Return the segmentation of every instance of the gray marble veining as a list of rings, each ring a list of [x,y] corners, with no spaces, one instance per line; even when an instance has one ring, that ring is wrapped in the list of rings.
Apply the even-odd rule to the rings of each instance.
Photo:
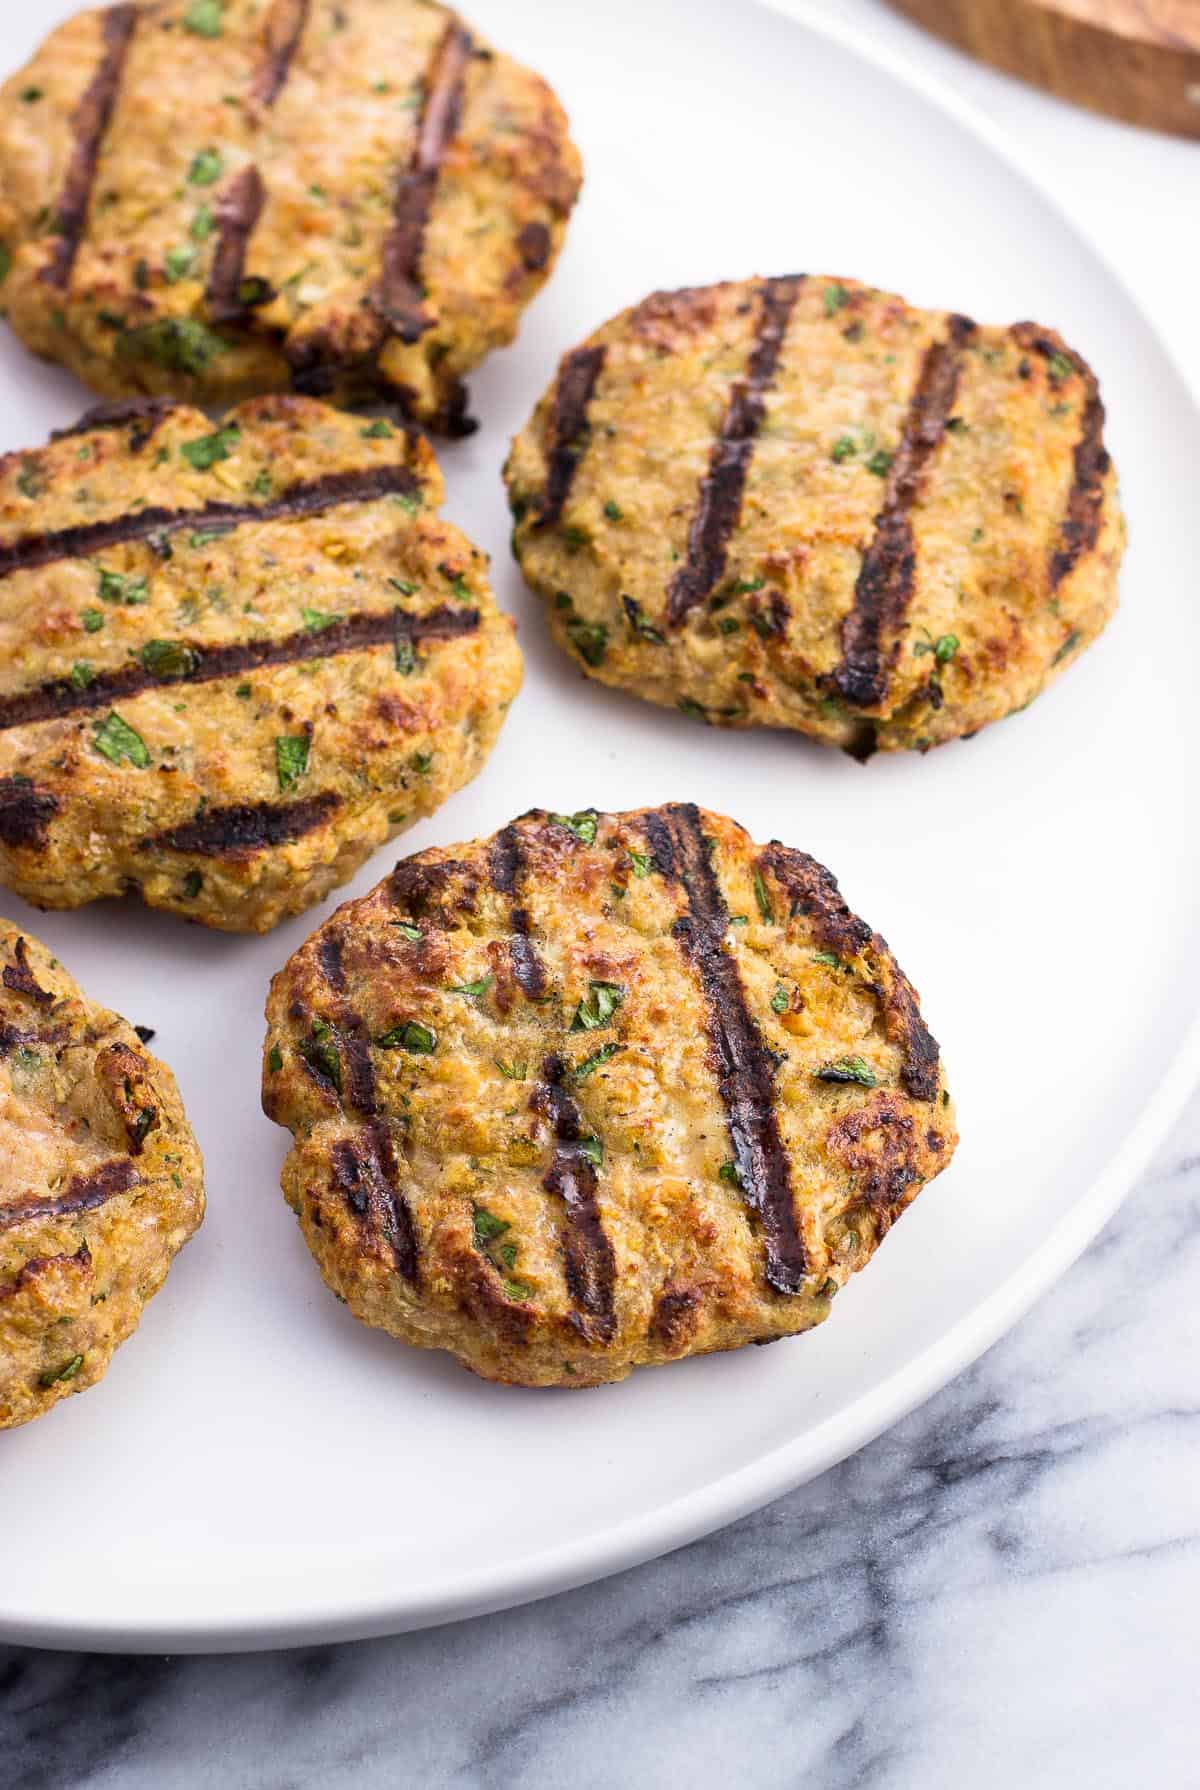
[[[0,1653],[0,1781],[13,1790],[391,1790],[398,1786],[597,1790],[661,1786],[921,1790],[1043,1790],[1078,1782],[1103,1790],[1150,1783],[1174,1790],[1200,1783],[1197,1611],[1200,1593],[1200,1099],[1149,1177],[1079,1264],[1007,1339],[930,1403],[838,1469],[732,1528],[641,1570],[525,1609],[396,1640],[236,1659],[114,1659],[10,1650]]]

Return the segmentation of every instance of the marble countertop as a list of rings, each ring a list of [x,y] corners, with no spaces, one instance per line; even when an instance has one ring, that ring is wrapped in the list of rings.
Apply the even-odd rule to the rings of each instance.
[[[0,1649],[0,1782],[9,1790],[423,1790],[728,1786],[911,1790],[1056,1790],[1073,1781],[1101,1790],[1200,1783],[1196,1613],[1200,1599],[1200,1098],[1196,1099],[1147,1178],[1083,1259],[1005,1341],[924,1407],[841,1467],[749,1519],[645,1568],[522,1610],[390,1641],[242,1658],[135,1659]],[[919,54],[1057,170],[1061,194],[1108,247],[1200,391],[1194,216],[1200,150],[1076,114],[941,50],[873,0],[829,0],[884,41]]]

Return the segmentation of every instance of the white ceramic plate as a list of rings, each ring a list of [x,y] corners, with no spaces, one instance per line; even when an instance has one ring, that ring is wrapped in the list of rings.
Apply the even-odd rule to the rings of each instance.
[[[262,1002],[269,976],[334,903],[258,942],[210,934],[126,904],[40,917],[9,897],[6,910],[46,938],[92,994],[158,1030],[157,1048],[176,1068],[209,1164],[210,1217],[100,1388],[0,1440],[0,1638],[62,1645],[201,1650],[350,1637],[433,1623],[538,1596],[653,1556],[774,1497],[858,1447],[973,1359],[1059,1274],[1112,1211],[1193,1081],[1200,865],[1188,794],[1200,722],[1192,681],[1200,640],[1192,567],[1200,424],[1188,393],[1114,275],[991,133],[947,95],[794,3],[795,18],[712,0],[609,0],[601,7],[481,0],[468,9],[482,29],[545,72],[568,103],[589,173],[562,267],[528,318],[519,344],[473,382],[484,430],[446,452],[451,516],[493,552],[500,596],[521,618],[528,682],[486,775],[407,839],[412,849],[488,832],[532,804],[567,810],[693,798],[809,850],[836,869],[852,905],[884,930],[921,991],[959,1099],[963,1143],[953,1168],[924,1195],[818,1333],[783,1346],[685,1364],[582,1396],[497,1389],[358,1326],[323,1288],[276,1186],[285,1141],[257,1108]],[[1101,371],[1132,529],[1121,618],[1048,698],[970,743],[862,767],[788,736],[719,734],[585,683],[547,643],[509,559],[499,464],[562,351],[612,312],[654,287],[797,269],[855,275],[993,321],[1032,317],[1058,326]],[[2,341],[3,447],[33,444],[84,406],[71,382]],[[66,0],[3,12],[0,60],[15,66]],[[384,852],[352,886],[362,893],[391,865]]]

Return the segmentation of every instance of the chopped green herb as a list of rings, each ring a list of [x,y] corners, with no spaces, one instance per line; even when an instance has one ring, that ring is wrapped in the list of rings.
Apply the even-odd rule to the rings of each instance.
[[[788,1010],[790,1003],[790,998],[787,988],[781,984],[776,989],[771,1000],[771,1007],[775,1013],[780,1014]]]
[[[56,1369],[48,1369],[39,1376],[39,1385],[45,1389],[57,1383],[70,1381],[76,1376],[83,1363],[84,1357],[79,1353]]]
[[[764,588],[766,580],[761,576],[757,575],[748,579],[740,579],[733,584],[732,591],[734,595],[741,595],[754,593]]]
[[[844,434],[836,441],[832,450],[831,457],[835,463],[840,463],[854,456],[857,450],[857,445],[853,437]]]
[[[1054,655],[1051,662],[1052,666],[1057,666],[1078,644],[1082,636],[1079,630],[1072,630]]]
[[[409,635],[398,628],[394,640],[394,656],[397,669],[405,676],[410,676],[415,672],[417,661],[416,654],[412,639]],[[402,615],[401,611],[397,610],[397,616]]]
[[[338,623],[342,618],[337,614],[321,611],[305,606],[302,610],[302,617],[306,631],[313,633],[319,633]]]
[[[824,294],[824,308],[827,316],[833,316],[846,306],[849,300],[849,294],[845,286],[839,283],[825,287]]]
[[[893,457],[887,450],[879,449],[871,455],[866,464],[869,471],[879,477],[886,477],[891,468]]]
[[[192,268],[196,251],[187,247],[178,247],[167,251],[164,260],[165,269],[168,282],[174,284],[185,278]]]
[[[1060,382],[1072,376],[1076,369],[1073,361],[1064,353],[1057,351],[1049,358],[1049,369],[1053,380]]]
[[[623,518],[623,513],[617,504],[611,499],[605,502],[603,512],[607,520],[614,523],[620,522]]]
[[[741,627],[741,623],[736,617],[725,617],[720,620],[718,625],[721,633],[725,635],[730,635],[739,631]]]
[[[113,711],[105,719],[94,724],[93,743],[98,752],[115,765],[126,760],[137,768],[147,768],[150,763],[150,754],[140,735]]]
[[[761,873],[756,871],[754,877],[754,891],[761,918],[767,924],[773,923],[774,917],[773,909],[768,889]]]
[[[946,664],[955,656],[960,643],[958,637],[950,634],[939,637],[936,641],[919,641],[914,643],[913,651],[915,656],[932,654],[939,666]]]
[[[490,974],[480,979],[448,987],[448,992],[470,997],[479,997],[485,994],[492,985],[494,980],[494,976]]]
[[[420,928],[407,922],[393,922],[394,926],[403,936],[411,941],[418,941],[424,936]]]
[[[306,733],[296,736],[277,736],[275,740],[275,751],[278,785],[282,793],[294,787],[307,772],[309,760],[310,738]]]
[[[591,667],[598,667],[605,658],[608,640],[608,628],[603,622],[589,622],[580,617],[572,616],[565,624],[569,640],[582,659]]]
[[[518,1246],[513,1243],[503,1245],[498,1249],[497,1253],[503,1265],[510,1270],[515,1266],[518,1256]]]
[[[215,221],[214,213],[211,207],[206,204],[202,204],[195,213],[189,228],[189,233],[194,242],[205,242],[211,235]]]
[[[394,496],[394,501],[410,515],[415,515],[422,506],[422,500],[420,495],[416,493],[399,493]]]
[[[184,880],[183,887],[184,896],[188,899],[195,899],[203,885],[203,877],[199,871],[191,870]]]
[[[570,815],[554,813],[549,816],[552,822],[570,831],[586,845],[592,844],[596,840],[599,815],[596,810],[591,809]]]
[[[182,642],[158,639],[145,642],[141,650],[140,657],[144,668],[153,676],[166,679],[174,679],[188,676],[195,668],[198,656],[191,647]]]
[[[718,1171],[719,1178],[735,1186],[740,1186],[740,1176],[734,1161],[727,1161],[721,1165]]]
[[[626,991],[623,986],[602,981],[589,981],[589,994],[578,1005],[570,1027],[570,1031],[584,1031],[596,1029],[608,1024],[616,1010],[624,1002]]]
[[[237,424],[231,424],[210,434],[181,444],[181,454],[196,470],[206,471],[216,464],[229,458],[239,444],[241,431]]]
[[[125,606],[137,606],[148,603],[149,597],[147,577],[143,576],[122,575],[101,569],[99,574],[98,593],[102,601]]]
[[[216,527],[211,529],[196,531],[190,534],[188,543],[191,548],[198,550],[203,548],[226,535],[230,531],[224,527]]]
[[[314,1020],[310,1035],[297,1046],[299,1053],[313,1070],[331,1084],[340,1095],[343,1088],[342,1067],[339,1049],[330,1027],[325,1021]]]
[[[677,706],[680,711],[686,715],[707,725],[708,721],[708,712],[701,704],[690,698],[683,698],[678,701]]]
[[[475,1206],[473,1220],[476,1245],[484,1245],[495,1240],[511,1228],[510,1221],[503,1220],[483,1207]]]
[[[395,433],[391,424],[385,419],[379,418],[360,431],[361,436],[366,439],[391,439]]]
[[[403,595],[410,596],[416,593],[417,586],[412,582],[389,577],[388,583]]]
[[[631,862],[635,878],[642,879],[647,877],[655,867],[653,854],[642,854],[627,847],[627,854]]]
[[[81,690],[86,688],[94,681],[95,675],[94,669],[89,661],[79,660],[74,663],[70,676],[70,680],[74,688]]]
[[[603,1147],[599,1138],[592,1136],[580,1140],[577,1146],[580,1154],[582,1155],[597,1168],[602,1166],[603,1160]]]
[[[267,1057],[267,1065],[270,1073],[276,1073],[281,1070],[283,1063],[282,1052],[278,1044],[272,1044]]]
[[[607,1062],[624,1047],[615,1040],[606,1044],[583,1060],[574,1068],[573,1075],[576,1082],[581,1081]]]
[[[749,916],[744,914],[730,915],[729,925],[736,926],[747,925],[749,922]]]
[[[872,1068],[859,1056],[836,1061],[816,1071],[815,1078],[828,1083],[856,1083],[872,1089],[877,1085],[877,1077]]]
[[[575,525],[565,525],[560,528],[560,535],[569,552],[574,553],[589,543],[591,537],[587,531]]]
[[[514,1279],[504,1281],[504,1293],[511,1300],[519,1302],[526,1302],[533,1297],[534,1289],[525,1283]]]
[[[252,488],[257,495],[266,497],[271,495],[273,488],[273,478],[268,470],[262,468],[256,476]]]
[[[412,755],[410,762],[412,767],[418,775],[427,775],[431,767],[434,756],[432,752],[417,752]]]
[[[646,620],[640,604],[628,595],[623,595],[622,600],[626,615],[632,630],[639,637],[653,644],[666,645],[666,637],[659,629]]]
[[[437,1036],[433,1029],[417,1021],[404,1021],[374,1040],[378,1046],[385,1049],[402,1048],[413,1054],[432,1054],[436,1048]]]
[[[28,86],[21,91],[20,97],[23,103],[30,104],[36,103],[44,97],[44,90],[36,86]]]
[[[952,416],[946,420],[946,426],[947,431],[955,433],[966,432],[969,427],[965,418],[958,416]]]
[[[34,462],[26,461],[22,466],[16,481],[18,490],[26,497],[31,500],[35,499],[41,495],[44,488],[38,475],[38,470]]]
[[[196,154],[189,168],[187,179],[190,184],[203,187],[211,186],[220,178],[224,166],[222,157],[216,149],[208,148]]]
[[[223,28],[223,0],[193,0],[183,20],[186,30],[198,36],[211,39],[221,36]]]
[[[168,371],[196,374],[203,372],[214,358],[227,350],[230,344],[200,321],[186,317],[160,319],[153,323],[121,333],[117,342],[118,354],[129,359],[153,361]]]
[[[814,954],[814,961],[833,968],[842,968],[841,959],[835,954],[827,952],[818,952]]]
[[[248,683],[244,682],[235,687],[235,696],[240,699],[246,700],[252,697],[252,686]]]
[[[528,1066],[526,1062],[513,1060],[507,1061],[495,1057],[494,1064],[505,1078],[517,1081],[523,1081],[527,1078]]]

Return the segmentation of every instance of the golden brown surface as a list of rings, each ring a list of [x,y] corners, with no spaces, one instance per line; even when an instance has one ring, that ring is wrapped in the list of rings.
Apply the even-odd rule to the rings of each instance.
[[[134,888],[150,903],[226,929],[264,931],[345,881],[380,843],[438,806],[482,767],[521,679],[512,622],[495,609],[483,555],[436,513],[444,485],[425,440],[300,398],[274,397],[247,402],[218,428],[190,407],[151,406],[100,426],[94,418],[41,450],[0,459],[0,879],[40,907],[69,907]]]
[[[101,1379],[116,1348],[136,1329],[145,1303],[161,1287],[176,1252],[198,1227],[204,1212],[202,1162],[170,1069],[148,1053],[125,1020],[90,1003],[41,943],[0,920],[0,1429],[17,1426]]]
[[[1024,323],[1008,331],[921,309],[855,283],[813,276],[654,295],[607,324],[570,356],[513,446],[506,472],[515,519],[514,550],[558,640],[593,677],[721,726],[786,726],[857,753],[941,744],[1024,707],[1099,634],[1115,607],[1124,528],[1102,432],[1104,414],[1093,374],[1055,335]],[[774,326],[776,359],[763,375]]]
[[[551,271],[580,182],[580,165],[560,105],[543,81],[474,37],[453,12],[424,0],[163,0],[81,13],[53,32],[32,60],[0,89],[0,240],[7,269],[0,296],[14,329],[34,352],[66,365],[101,394],[169,393],[215,403],[292,385],[318,395],[379,394],[439,428],[462,426],[465,373],[515,334],[519,315]]]
[[[359,1318],[418,1346],[447,1349],[484,1378],[526,1385],[589,1385],[622,1378],[634,1367],[791,1335],[824,1320],[836,1291],[867,1261],[901,1211],[949,1160],[957,1139],[936,1046],[884,941],[847,910],[830,875],[800,851],[755,844],[733,821],[683,805],[616,815],[530,813],[493,838],[407,858],[369,896],[341,907],[275,977],[268,1003],[263,1089],[265,1111],[294,1134],[282,1184],[326,1281]]]

